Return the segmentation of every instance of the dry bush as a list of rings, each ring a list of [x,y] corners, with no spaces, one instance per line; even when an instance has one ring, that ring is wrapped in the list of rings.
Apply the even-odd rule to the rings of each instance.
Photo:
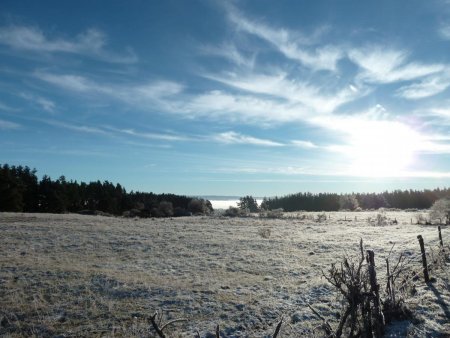
[[[325,222],[327,220],[327,216],[326,213],[323,212],[323,213],[317,215],[317,220],[315,221],[320,222]]]
[[[259,216],[262,218],[267,218],[276,219],[283,218],[284,212],[285,211],[281,208],[279,208],[277,209],[269,210],[260,212]]]
[[[271,234],[271,229],[269,228],[260,228],[259,230],[258,228],[258,233],[261,237],[266,239],[270,238]]]
[[[391,224],[393,224],[392,223],[387,216],[385,211],[381,209],[379,209],[381,210],[377,213],[376,218],[372,219],[373,218],[368,218],[368,223],[373,226],[385,226]]]
[[[246,211],[242,209],[235,207],[230,206],[228,209],[226,209],[223,215],[227,217],[243,217],[248,215]]]
[[[360,245],[360,259],[351,259],[346,256],[340,265],[332,264],[331,268],[323,275],[328,282],[335,287],[342,297],[342,306],[339,324],[335,329],[315,310],[311,307],[314,313],[325,322],[323,328],[328,336],[332,336],[338,338],[342,336],[349,337],[382,337],[386,323],[394,319],[403,319],[411,317],[411,313],[405,305],[403,293],[397,288],[395,282],[404,273],[406,261],[402,254],[392,271],[389,270],[389,259],[386,259],[387,265],[387,285],[384,297],[380,297],[380,287],[377,281],[375,268],[374,253],[370,249],[365,256],[362,239]]]
[[[431,208],[430,209],[430,215],[431,219],[438,220],[439,220],[442,225],[442,220],[446,224],[450,224],[450,199],[440,199],[436,201],[435,201]]]
[[[415,217],[417,222],[417,224],[430,224],[430,222],[428,220],[426,215],[421,213],[417,213]]]

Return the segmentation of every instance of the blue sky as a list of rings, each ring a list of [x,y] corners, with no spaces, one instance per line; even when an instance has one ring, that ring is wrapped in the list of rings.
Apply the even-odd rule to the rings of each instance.
[[[339,192],[434,188],[450,186],[450,2],[442,0],[364,1],[207,1],[3,1],[0,5],[0,163],[29,165],[54,178],[64,174],[68,179],[120,181],[127,189],[195,195],[242,195],[271,196],[302,191]]]

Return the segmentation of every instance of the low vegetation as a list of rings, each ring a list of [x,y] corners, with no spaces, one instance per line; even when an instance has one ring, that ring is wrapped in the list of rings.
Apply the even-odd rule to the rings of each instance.
[[[301,217],[290,218],[289,214],[273,219],[254,217],[239,218],[205,217],[147,219],[97,216],[0,213],[0,230],[3,236],[0,251],[0,335],[8,337],[33,336],[78,336],[157,337],[151,321],[156,311],[155,322],[167,337],[215,337],[218,324],[220,337],[273,337],[280,323],[277,337],[320,337],[341,332],[341,336],[367,331],[364,317],[368,318],[367,301],[371,304],[371,322],[375,325],[377,318],[366,256],[368,250],[374,252],[381,311],[384,317],[383,329],[387,336],[436,337],[450,333],[448,261],[448,227],[442,227],[443,241],[447,255],[442,256],[436,227],[410,223],[412,213],[386,211],[386,218],[398,222],[377,226],[368,224],[367,219],[377,219],[377,212],[347,212],[325,213],[326,219],[317,223],[318,213],[302,213]],[[423,279],[421,256],[417,238],[420,233],[425,241],[431,282],[427,284]],[[361,237],[365,239],[363,250],[357,244]],[[390,271],[386,270],[386,258],[390,264]]]

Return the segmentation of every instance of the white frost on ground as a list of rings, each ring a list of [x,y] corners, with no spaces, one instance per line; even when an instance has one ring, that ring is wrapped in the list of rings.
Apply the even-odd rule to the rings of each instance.
[[[26,329],[29,323],[46,335],[69,332],[74,335],[93,335],[99,332],[129,336],[147,326],[145,319],[156,310],[164,311],[165,320],[186,316],[190,321],[174,325],[171,332],[174,336],[192,337],[197,330],[204,336],[219,324],[226,337],[269,337],[282,316],[286,322],[282,329],[282,337],[311,336],[320,322],[305,305],[310,303],[332,322],[336,323],[339,297],[321,275],[332,263],[339,262],[345,253],[357,256],[359,239],[363,237],[366,248],[375,250],[377,264],[381,266],[394,243],[393,256],[403,251],[412,256],[417,254],[419,248],[416,236],[421,233],[428,248],[437,244],[437,227],[409,224],[416,214],[403,212],[387,213],[388,218],[397,220],[398,224],[382,226],[369,225],[368,218],[376,217],[377,212],[327,213],[328,219],[320,223],[313,220],[317,213],[293,214],[285,219],[187,217],[170,219],[131,219],[94,216],[0,213],[0,284],[1,314],[6,319],[0,328],[0,334],[10,332],[11,327]],[[388,330],[388,336],[436,336],[450,334],[448,271],[443,271],[432,286],[425,286],[420,280],[416,281],[417,294],[409,300],[411,307],[418,311],[416,322],[396,322]],[[443,228],[445,242],[450,243],[449,228]],[[385,272],[380,266],[378,272],[381,281]],[[65,314],[64,321],[59,320],[61,312]],[[422,271],[419,261],[417,271]]]

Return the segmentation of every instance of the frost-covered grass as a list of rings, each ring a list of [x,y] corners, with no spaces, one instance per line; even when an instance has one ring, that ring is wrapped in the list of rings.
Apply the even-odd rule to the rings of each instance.
[[[162,311],[166,320],[183,317],[189,321],[175,324],[166,330],[172,336],[193,337],[197,329],[204,336],[219,324],[224,336],[260,337],[272,334],[279,319],[284,317],[281,337],[311,336],[320,322],[305,304],[310,303],[334,324],[337,320],[339,298],[321,275],[332,263],[339,262],[344,254],[358,254],[359,239],[363,237],[366,249],[374,249],[381,282],[385,273],[383,261],[395,243],[391,257],[403,251],[412,256],[418,254],[419,248],[416,236],[421,233],[427,245],[437,246],[437,230],[435,226],[410,225],[411,217],[415,221],[415,213],[397,212],[386,213],[387,218],[397,220],[397,225],[371,226],[367,219],[377,219],[377,212],[326,213],[328,220],[321,222],[314,221],[318,213],[289,214],[285,219],[191,217],[168,219],[131,219],[94,216],[0,213],[0,336],[49,336],[60,334],[71,336],[143,336],[148,333],[148,318],[157,310]],[[413,322],[397,322],[388,331],[391,335],[434,336],[450,332],[449,316],[450,298],[448,273],[445,269],[432,274],[438,281],[426,287],[421,280],[416,281],[417,294],[409,299],[410,306],[418,312],[418,318]],[[443,228],[444,242],[450,243],[450,228]],[[420,263],[414,263],[417,273],[421,271]]]

